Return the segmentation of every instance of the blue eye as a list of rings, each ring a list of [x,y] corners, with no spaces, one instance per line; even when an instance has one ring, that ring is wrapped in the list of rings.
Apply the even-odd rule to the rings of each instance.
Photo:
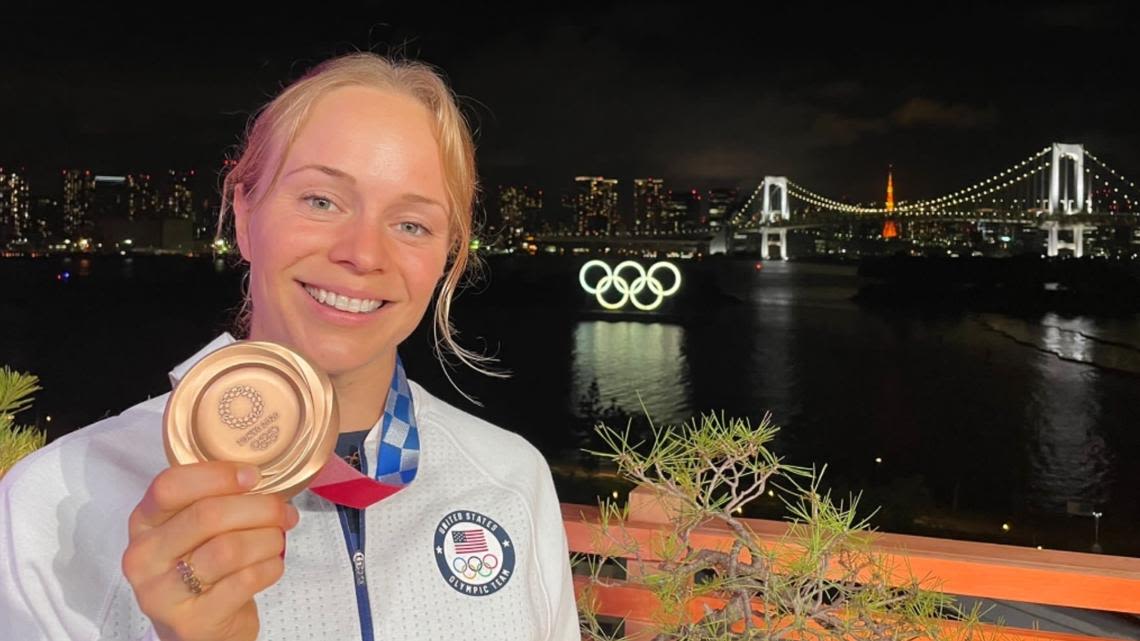
[[[329,198],[317,195],[307,195],[301,198],[302,200],[309,204],[312,208],[323,211],[331,211],[336,207]]]
[[[411,222],[402,222],[398,224],[401,231],[414,235],[422,235],[428,233],[428,230],[423,226],[417,223]]]

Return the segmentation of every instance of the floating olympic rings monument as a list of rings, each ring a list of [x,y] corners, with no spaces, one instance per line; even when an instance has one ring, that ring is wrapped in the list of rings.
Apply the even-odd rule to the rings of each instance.
[[[606,263],[600,260],[590,260],[581,267],[579,274],[579,281],[584,291],[595,296],[599,304],[607,310],[618,310],[630,303],[639,310],[652,311],[660,307],[665,298],[677,292],[681,285],[681,272],[673,263],[662,261],[652,264],[647,271],[641,264],[631,260],[621,262],[613,269]],[[673,283],[668,288],[655,276],[662,270],[672,272]],[[612,289],[622,296],[617,302],[606,301],[605,294]],[[602,272],[602,276],[590,285],[590,273]],[[631,281],[626,278],[631,271],[634,275]],[[641,295],[647,291],[649,295]]]

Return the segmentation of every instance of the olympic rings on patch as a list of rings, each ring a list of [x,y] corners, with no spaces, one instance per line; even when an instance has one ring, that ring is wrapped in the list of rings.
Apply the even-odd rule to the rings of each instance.
[[[621,262],[612,271],[609,265],[600,260],[590,260],[579,271],[579,281],[583,289],[590,294],[594,294],[599,304],[606,309],[611,310],[621,309],[628,301],[641,311],[651,311],[658,308],[666,297],[677,292],[681,284],[681,272],[674,264],[664,261],[656,262],[647,271],[636,261],[629,260]],[[655,275],[661,269],[671,271],[674,278],[673,284],[667,289]],[[605,274],[592,286],[587,281],[587,274],[593,268],[601,268]],[[605,300],[604,296],[612,287],[622,296],[618,302],[612,303]],[[640,300],[638,294],[647,289],[657,298],[653,302],[645,303]],[[622,272],[633,269],[638,274],[630,281],[623,277]]]
[[[478,577],[488,578],[492,576],[499,563],[499,558],[494,554],[489,553],[480,558],[479,556],[471,556],[465,559],[462,557],[457,557],[453,559],[451,564],[454,571],[467,579],[472,580]]]

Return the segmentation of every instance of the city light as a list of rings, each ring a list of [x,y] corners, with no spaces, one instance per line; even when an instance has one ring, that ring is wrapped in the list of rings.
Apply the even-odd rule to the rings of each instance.
[[[634,178],[632,212],[618,211],[618,179],[595,175],[579,175],[561,199],[567,218],[552,223],[542,188],[501,184],[498,196],[502,226],[473,241],[470,249],[481,253],[608,254],[627,257],[699,259],[713,254],[755,251],[758,231],[779,234],[780,258],[794,258],[785,234],[791,230],[801,239],[823,229],[827,242],[817,242],[814,254],[859,257],[867,252],[851,245],[851,240],[899,240],[889,248],[877,245],[873,252],[901,251],[913,254],[937,248],[941,256],[1009,255],[1033,250],[1024,243],[1037,229],[995,230],[979,240],[996,251],[985,252],[972,233],[914,226],[923,219],[940,223],[965,222],[1036,221],[1055,209],[1064,214],[1138,214],[1136,185],[1078,143],[1047,146],[975,183],[930,199],[894,200],[893,172],[889,174],[887,200],[859,202],[825,196],[781,175],[764,175],[755,188],[738,201],[736,188],[709,188],[707,192],[687,186],[667,190],[662,178]],[[16,256],[65,251],[118,253],[123,249],[199,255],[209,248],[219,255],[233,250],[223,239],[193,240],[207,234],[210,226],[197,218],[201,209],[190,190],[191,171],[170,170],[154,177],[145,173],[110,175],[83,169],[63,169],[63,196],[47,207],[61,218],[58,228],[49,230],[46,216],[35,217],[26,177],[0,168],[0,239],[5,239],[0,254]],[[1127,258],[1132,254],[1089,244],[1105,239],[1093,228],[1106,222],[1075,220],[1065,231],[1077,224],[1093,225],[1082,247],[1050,241],[1045,256],[1056,256],[1058,249],[1072,250],[1072,254]],[[628,300],[618,286],[601,305],[608,310],[630,305],[647,312],[659,308],[654,285],[644,283]],[[879,227],[873,236],[830,229],[864,220]],[[186,221],[181,242],[167,242],[166,225],[173,221]],[[1065,184],[1058,189],[1058,170],[1066,182],[1076,166],[1077,198],[1067,197]],[[149,223],[163,221],[161,240]],[[640,274],[623,273],[623,277],[640,278]],[[117,242],[100,240],[132,236]]]

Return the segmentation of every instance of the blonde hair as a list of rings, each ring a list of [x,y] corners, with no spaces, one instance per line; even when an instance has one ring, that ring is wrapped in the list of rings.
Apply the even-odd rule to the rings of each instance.
[[[217,238],[223,238],[228,218],[232,213],[235,190],[241,185],[251,210],[255,209],[279,178],[286,153],[318,100],[334,89],[347,86],[361,86],[403,93],[419,101],[433,117],[435,133],[444,167],[451,244],[447,271],[437,294],[433,325],[434,347],[446,375],[453,385],[446,353],[454,355],[460,362],[483,374],[502,377],[506,374],[489,366],[493,358],[463,348],[455,341],[456,331],[450,320],[451,304],[468,268],[477,265],[469,250],[473,229],[473,210],[477,187],[474,147],[471,131],[456,102],[454,95],[439,74],[426,64],[414,61],[388,59],[376,54],[361,52],[330,59],[313,68],[303,77],[286,88],[259,111],[249,124],[236,161],[224,177],[217,232]],[[251,298],[246,290],[238,322],[240,331],[246,334],[252,311]]]

